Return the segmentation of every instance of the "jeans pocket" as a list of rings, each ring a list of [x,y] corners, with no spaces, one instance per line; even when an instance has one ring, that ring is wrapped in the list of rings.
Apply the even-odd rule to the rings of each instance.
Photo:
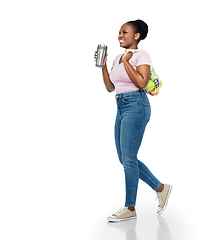
[[[144,106],[145,120],[147,122],[149,122],[151,114],[151,108],[150,104],[146,104],[145,102]]]
[[[138,101],[138,97],[136,96],[125,96],[127,97],[122,97],[122,101],[125,103],[134,104],[136,103],[137,105]]]

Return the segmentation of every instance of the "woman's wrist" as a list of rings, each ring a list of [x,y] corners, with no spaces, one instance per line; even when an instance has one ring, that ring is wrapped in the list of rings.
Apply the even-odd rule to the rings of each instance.
[[[129,61],[125,60],[123,60],[123,64],[129,63]]]

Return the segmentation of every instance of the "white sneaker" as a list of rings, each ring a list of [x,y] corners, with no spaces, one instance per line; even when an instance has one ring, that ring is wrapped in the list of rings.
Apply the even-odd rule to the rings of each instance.
[[[111,216],[107,218],[107,221],[113,222],[124,221],[137,218],[135,209],[134,211],[130,211],[128,208],[129,207],[122,207],[124,208],[120,208],[120,210]]]
[[[160,214],[164,211],[167,206],[169,197],[172,189],[172,186],[167,184],[164,184],[164,190],[161,192],[156,192],[159,203],[158,210],[157,208],[157,213]]]

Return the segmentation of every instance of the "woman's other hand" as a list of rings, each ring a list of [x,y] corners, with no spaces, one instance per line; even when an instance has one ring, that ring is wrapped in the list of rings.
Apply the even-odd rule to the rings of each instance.
[[[123,63],[124,61],[128,62],[131,58],[133,55],[133,53],[126,50],[125,51],[125,52],[122,58]]]

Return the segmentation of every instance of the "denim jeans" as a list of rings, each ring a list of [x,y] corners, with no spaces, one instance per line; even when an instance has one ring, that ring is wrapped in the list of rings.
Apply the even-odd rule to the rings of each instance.
[[[145,130],[146,126],[149,121],[151,113],[151,109],[149,101],[147,96],[144,90],[137,90],[139,91],[127,92],[129,93],[116,94],[117,108],[117,113],[115,125],[115,139],[116,147],[119,159],[124,168],[125,177],[126,193],[126,201],[125,206],[135,206],[136,203],[137,191],[139,179],[143,180],[146,183],[154,190],[156,190],[160,187],[161,183],[140,160],[137,159],[137,155],[140,147]]]

